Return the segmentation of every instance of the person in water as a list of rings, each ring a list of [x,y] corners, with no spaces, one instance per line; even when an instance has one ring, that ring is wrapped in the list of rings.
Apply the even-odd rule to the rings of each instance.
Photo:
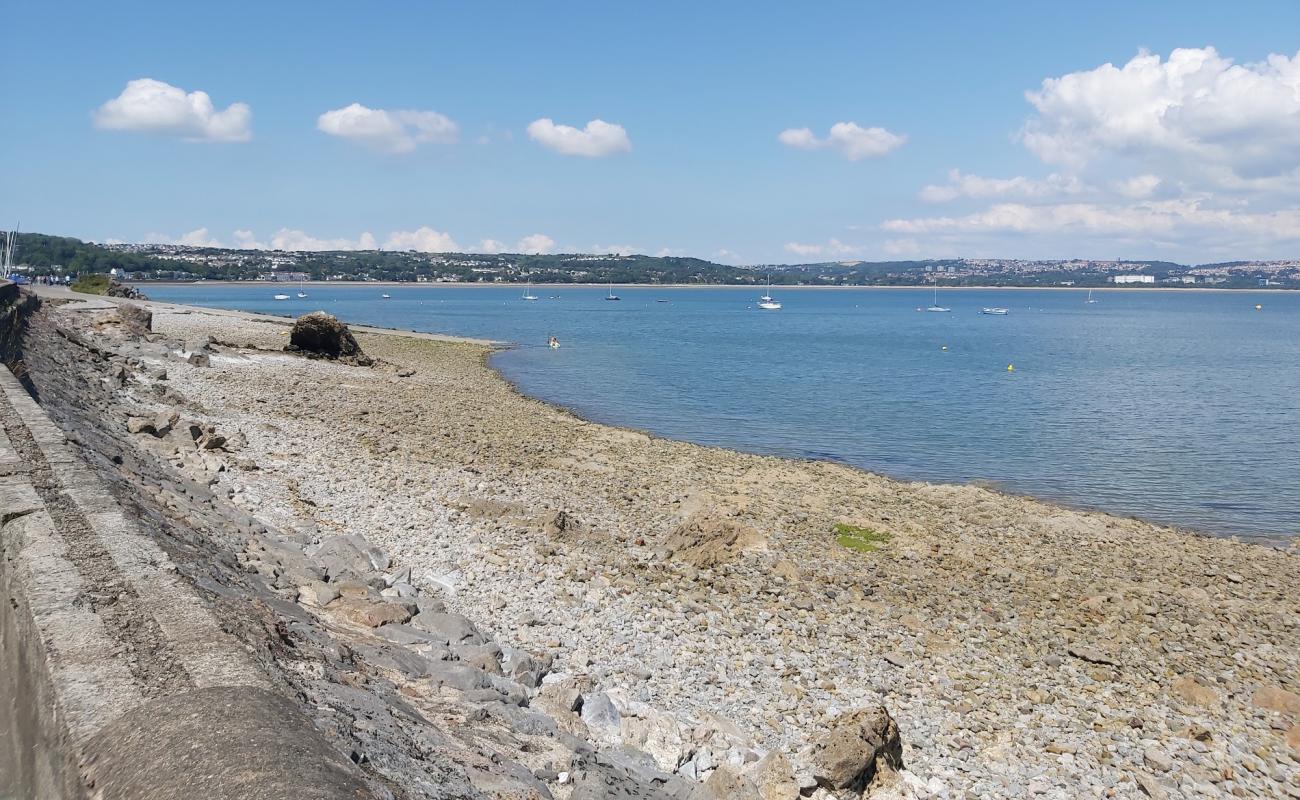
[[[560,347],[559,342],[557,337],[551,336],[549,340],[549,346],[554,349]]]

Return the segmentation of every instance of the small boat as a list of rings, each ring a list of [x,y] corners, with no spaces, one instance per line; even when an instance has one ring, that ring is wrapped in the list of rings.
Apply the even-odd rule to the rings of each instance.
[[[279,301],[285,300],[289,300],[290,296],[286,294],[276,294],[273,299]]]
[[[950,312],[952,308],[939,306],[937,298],[937,286],[936,284],[933,304],[924,310],[928,312]]]
[[[531,289],[531,284],[528,284],[527,288],[521,298],[522,300],[529,301],[535,301],[539,299],[539,297],[532,294]]]
[[[656,301],[654,302],[661,303],[667,303],[671,302],[667,299],[656,299]]]
[[[1096,303],[1100,301],[1094,299],[1092,295],[1092,289],[1089,289],[1087,298],[1085,302],[1089,304]]]
[[[302,283],[300,280],[298,290],[296,296],[300,299],[306,298],[308,295],[303,289]]]
[[[622,299],[613,293],[612,288],[612,282],[610,282],[609,287],[609,292],[605,300],[610,301],[618,301]]]
[[[382,295],[381,293],[381,299],[390,299],[391,295],[387,293],[383,293]]]
[[[765,310],[778,310],[782,308],[781,303],[773,298],[770,293],[770,276],[769,278],[767,289],[763,295],[758,299],[757,308]]]
[[[986,307],[981,310],[980,314],[991,315],[1006,315],[1009,313],[1009,309],[1004,307]]]

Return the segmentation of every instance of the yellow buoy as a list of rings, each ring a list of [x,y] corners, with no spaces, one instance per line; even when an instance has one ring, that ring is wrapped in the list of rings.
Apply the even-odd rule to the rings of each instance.
[[[1013,372],[1014,370],[1014,365],[1010,364],[1008,364],[1007,368],[1006,368],[1008,372]]]

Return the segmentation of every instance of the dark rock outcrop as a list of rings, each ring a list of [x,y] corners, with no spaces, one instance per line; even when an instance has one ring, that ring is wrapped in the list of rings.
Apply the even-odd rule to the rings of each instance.
[[[134,287],[121,283],[114,279],[110,279],[109,283],[104,293],[106,296],[131,299],[144,300],[148,300],[147,296]]]
[[[324,358],[362,366],[371,366],[374,360],[364,354],[347,325],[322,310],[301,316],[297,319],[290,333],[290,343],[285,349],[292,352],[300,352],[310,358]]]

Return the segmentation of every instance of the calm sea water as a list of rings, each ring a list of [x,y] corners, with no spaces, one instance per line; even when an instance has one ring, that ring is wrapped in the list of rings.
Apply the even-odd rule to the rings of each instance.
[[[524,391],[594,419],[705,444],[778,455],[836,460],[903,478],[950,482],[985,481],[1008,490],[1217,533],[1274,538],[1300,533],[1300,292],[1099,291],[1093,305],[1078,291],[948,290],[939,296],[952,313],[917,313],[933,299],[928,290],[778,289],[782,311],[758,311],[754,289],[617,288],[623,301],[607,302],[604,288],[536,286],[537,302],[522,301],[520,287],[310,286],[307,300],[274,301],[271,286],[184,285],[147,287],[154,299],[290,315],[321,309],[354,323],[490,338],[518,345],[495,356],[494,365]],[[980,315],[981,306],[1008,306],[1005,317]],[[545,346],[551,334],[561,339],[560,350]]]

